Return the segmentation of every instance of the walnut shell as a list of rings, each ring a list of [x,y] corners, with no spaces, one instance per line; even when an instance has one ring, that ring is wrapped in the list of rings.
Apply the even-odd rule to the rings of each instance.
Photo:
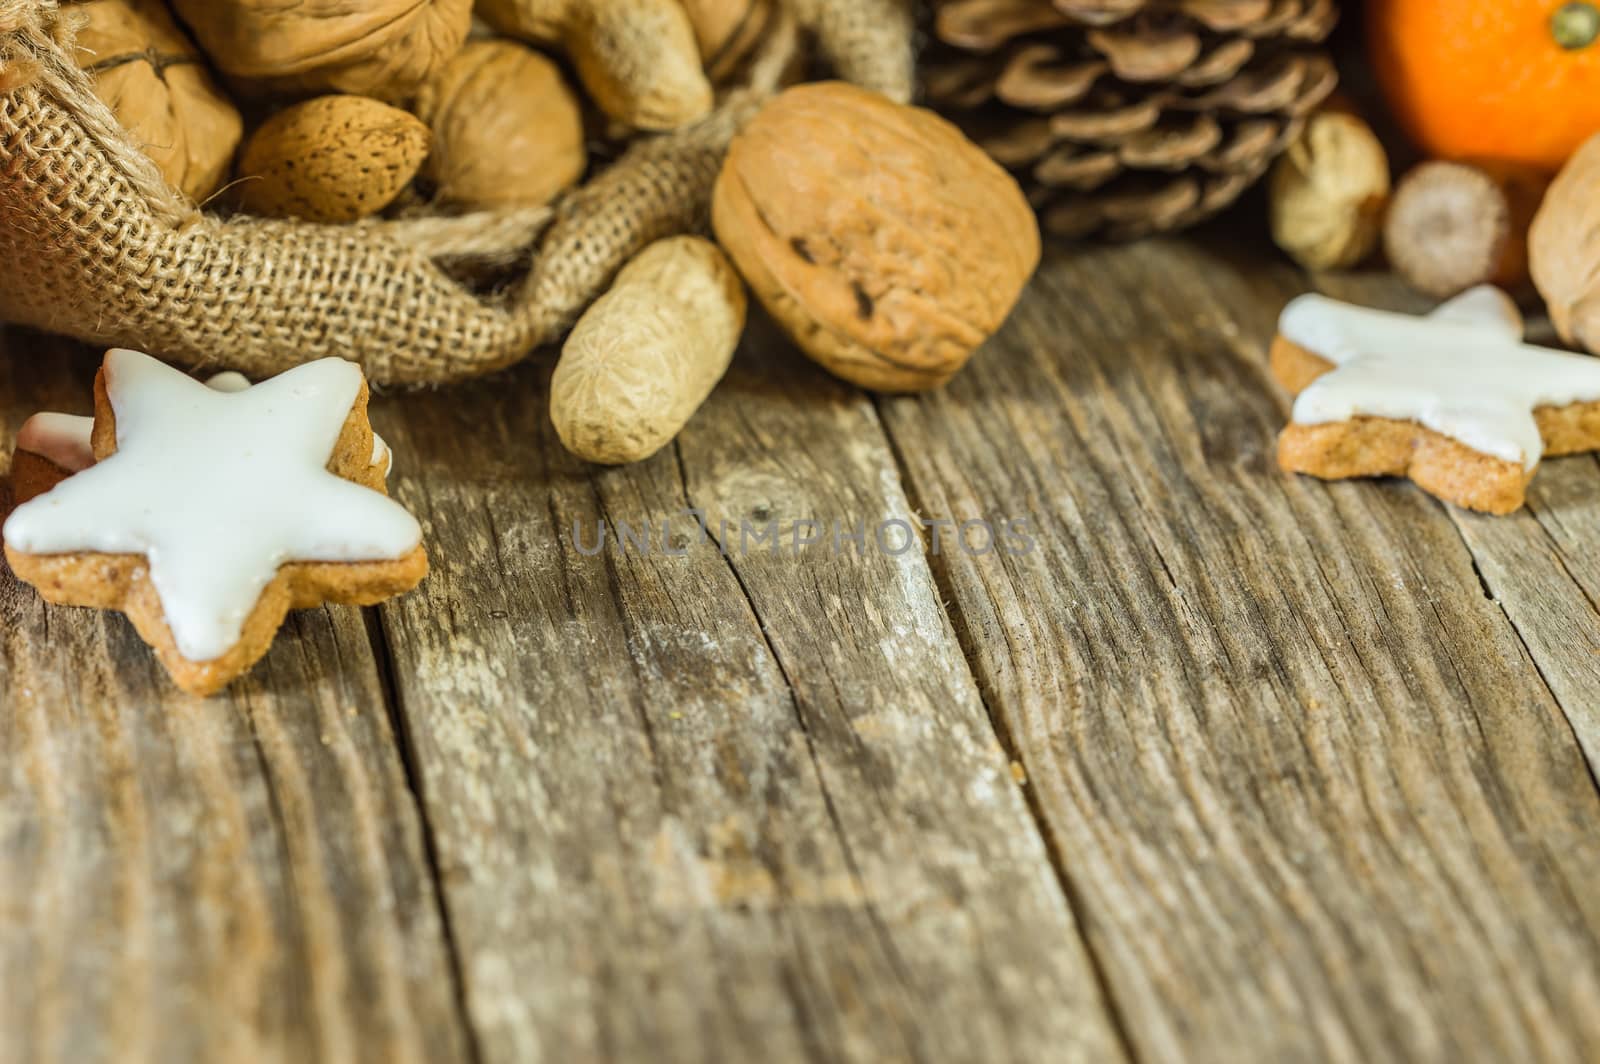
[[[1313,116],[1299,139],[1276,162],[1269,186],[1270,227],[1276,243],[1302,265],[1314,269],[1337,269],[1355,266],[1373,252],[1379,240],[1391,186],[1388,156],[1376,135],[1362,119],[1350,113],[1328,109]]]
[[[218,89],[198,52],[172,19],[162,0],[93,0],[78,6],[85,18],[76,35],[74,52],[78,65],[93,76],[96,95],[110,108],[131,140],[157,164],[167,181],[198,201],[214,193],[225,179],[243,133],[242,117],[229,99]]]
[[[1600,355],[1600,135],[1595,135],[1579,148],[1550,186],[1532,224],[1529,236],[1529,262],[1533,281],[1547,303],[1552,322],[1563,339]]]
[[[1015,180],[943,118],[846,83],[817,83],[790,88],[767,104],[733,143],[714,190],[713,223],[717,236],[764,305],[810,356],[836,375],[865,387],[885,391],[918,391],[943,384],[1003,322],[1040,259],[1040,239],[1034,214]]]
[[[457,52],[467,37],[471,16],[472,0],[297,0],[172,0],[172,5],[220,69],[230,76],[273,89],[316,92],[337,91],[396,101],[410,96],[433,72]]]
[[[372,215],[387,206],[407,187],[428,154],[431,134],[417,117],[371,98],[335,94],[310,100],[280,111],[261,126],[246,144],[238,170],[241,205],[249,212],[271,217],[290,217],[323,222],[348,222]]]
[[[433,148],[423,173],[436,184],[438,201],[473,207],[540,206],[577,181],[585,169],[587,156],[580,103],[563,78],[556,64],[531,48],[514,42],[489,40],[469,43],[420,93],[413,109],[433,133]]]

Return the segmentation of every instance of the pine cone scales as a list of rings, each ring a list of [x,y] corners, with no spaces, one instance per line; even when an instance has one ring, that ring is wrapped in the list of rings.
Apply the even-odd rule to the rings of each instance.
[[[1331,58],[1318,47],[1337,22],[1336,0],[937,0],[933,28],[935,43],[924,63],[924,87],[931,104],[949,113],[1022,182],[1048,229],[1060,235],[1130,238],[1194,224],[1227,206],[1264,174],[1272,161],[1299,133],[1305,116],[1331,92],[1337,78]]]

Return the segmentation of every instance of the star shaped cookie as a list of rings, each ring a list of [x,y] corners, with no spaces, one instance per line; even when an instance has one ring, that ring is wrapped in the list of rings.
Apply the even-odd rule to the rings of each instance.
[[[26,420],[18,432],[10,476],[14,505],[19,505],[50,490],[66,478],[95,464],[92,442],[94,417],[42,411]],[[384,490],[392,462],[392,455],[383,440],[374,433],[374,445],[369,468],[359,481],[377,490]],[[250,387],[249,380],[237,372],[227,371],[215,375],[206,381],[207,386],[217,391],[238,392]]]
[[[366,414],[368,391],[359,367],[338,358],[309,363],[254,386],[227,390],[209,387],[137,351],[110,351],[97,377],[91,443],[94,462],[17,508],[3,526],[5,553],[15,573],[53,603],[122,610],[182,688],[201,695],[218,691],[264,656],[287,611],[331,602],[367,605],[413,588],[428,572],[419,524],[384,492],[377,447]]]
[[[1542,458],[1600,449],[1600,360],[1525,343],[1523,319],[1509,295],[1486,285],[1467,291],[1423,318],[1360,307],[1311,294],[1297,298],[1284,310],[1270,358],[1275,377],[1296,398],[1291,421],[1278,440],[1281,468],[1330,479],[1370,476],[1407,476],[1430,494],[1464,507],[1496,514],[1510,513],[1523,505],[1527,486]]]

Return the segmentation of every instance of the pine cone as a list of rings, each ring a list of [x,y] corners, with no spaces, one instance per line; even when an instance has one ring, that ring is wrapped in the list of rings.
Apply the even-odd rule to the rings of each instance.
[[[1329,95],[1338,77],[1331,59],[1319,46],[1338,20],[1335,0],[936,0],[932,45],[924,61],[923,84],[930,103],[950,115],[1021,181],[1049,231],[1060,235],[1129,238],[1192,225],[1224,209],[1265,173],[1275,157],[1297,137],[1308,113]]]

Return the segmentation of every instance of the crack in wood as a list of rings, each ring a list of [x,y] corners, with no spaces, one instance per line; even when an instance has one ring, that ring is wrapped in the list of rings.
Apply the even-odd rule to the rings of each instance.
[[[365,629],[377,669],[383,705],[395,743],[406,786],[417,812],[427,873],[432,884],[434,899],[449,965],[452,996],[464,1036],[467,1060],[475,1064],[481,1064],[483,1056],[468,1008],[463,960],[452,923],[447,894],[425,796],[421,765],[400,700],[388,637],[380,610],[376,606],[361,609]]]

